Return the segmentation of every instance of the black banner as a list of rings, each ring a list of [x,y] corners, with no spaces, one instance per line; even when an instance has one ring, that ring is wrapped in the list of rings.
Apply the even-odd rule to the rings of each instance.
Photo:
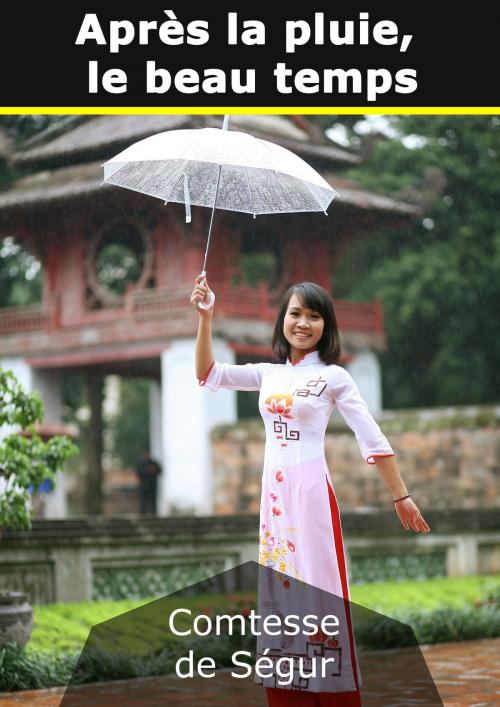
[[[303,108],[367,107],[492,107],[500,105],[497,82],[494,77],[497,26],[477,2],[465,11],[446,12],[416,4],[366,3],[354,7],[349,3],[293,7],[240,5],[240,9],[178,4],[139,3],[131,10],[118,3],[74,7],[66,4],[60,12],[47,10],[47,5],[10,5],[3,19],[0,52],[2,65],[1,102],[3,108],[36,107],[197,107],[210,106]]]

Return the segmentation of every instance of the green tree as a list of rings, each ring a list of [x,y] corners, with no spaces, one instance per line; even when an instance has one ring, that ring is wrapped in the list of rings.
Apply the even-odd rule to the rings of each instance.
[[[24,305],[41,301],[42,279],[42,270],[40,262],[19,242],[14,238],[9,236],[0,241],[0,307],[16,305]]]
[[[0,233],[0,307],[33,303],[40,301],[42,280],[40,262],[20,242],[15,239],[15,234],[6,234]],[[10,159],[10,153],[25,140],[31,138],[43,131],[57,120],[58,116],[18,115],[5,115],[0,117],[0,189],[8,188],[22,174],[18,168],[14,167]]]
[[[500,346],[495,324],[500,306],[500,210],[498,204],[500,185],[500,119],[496,116],[396,116],[386,121],[394,136],[376,140],[370,158],[360,167],[352,170],[350,176],[367,187],[420,205],[423,215],[404,232],[381,231],[352,245],[334,276],[335,296],[363,300],[380,297],[383,303],[389,350],[383,357],[384,400],[387,407],[481,403],[497,402],[500,391],[500,375],[497,369]],[[349,129],[355,134],[356,123]]]
[[[21,115],[14,114],[10,115],[4,115],[0,116],[0,127],[17,142],[30,138],[43,131],[51,125],[60,120],[62,116],[46,115],[35,115],[25,114]]]
[[[120,381],[120,406],[117,415],[108,423],[112,438],[112,454],[126,467],[133,467],[144,451],[149,449],[150,444],[149,437],[149,381],[141,379],[122,379]]]
[[[61,468],[65,460],[78,450],[66,436],[55,436],[45,443],[34,431],[34,423],[43,421],[43,404],[38,394],[25,392],[11,371],[0,369],[0,428],[6,425],[19,425],[26,434],[14,433],[9,434],[0,442],[0,476],[3,482],[0,498],[0,528],[24,529],[30,527],[30,511],[29,506],[30,490],[35,490],[47,480],[54,482],[56,471]]]

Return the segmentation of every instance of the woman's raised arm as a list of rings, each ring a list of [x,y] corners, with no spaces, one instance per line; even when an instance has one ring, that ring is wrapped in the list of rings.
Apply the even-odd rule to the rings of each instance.
[[[198,302],[207,302],[211,291],[204,275],[198,275],[195,281],[195,286],[190,298],[191,303],[199,317],[198,333],[196,342],[195,359],[196,376],[199,380],[203,380],[207,374],[214,361],[214,357],[212,345],[212,328],[213,307],[209,309],[202,309],[198,307]]]
[[[221,388],[233,390],[251,391],[260,390],[264,363],[249,363],[242,365],[215,362],[212,344],[212,326],[213,308],[207,309],[199,308],[198,304],[201,300],[207,305],[211,292],[204,276],[199,275],[196,279],[194,288],[190,300],[199,316],[199,323],[195,354],[196,377],[201,385],[206,385],[209,389],[214,390]]]

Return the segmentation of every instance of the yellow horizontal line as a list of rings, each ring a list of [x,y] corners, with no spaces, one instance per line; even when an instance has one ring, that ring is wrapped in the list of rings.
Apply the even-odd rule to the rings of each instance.
[[[112,115],[148,114],[153,115],[176,114],[300,114],[344,115],[387,114],[397,115],[410,114],[462,115],[477,115],[500,114],[500,107],[470,107],[466,106],[450,107],[388,107],[384,106],[324,107],[268,107],[194,107],[190,106],[172,107],[119,107],[107,106],[101,107],[27,106],[0,107],[0,115],[29,114],[60,115],[64,114],[89,115],[107,114]]]

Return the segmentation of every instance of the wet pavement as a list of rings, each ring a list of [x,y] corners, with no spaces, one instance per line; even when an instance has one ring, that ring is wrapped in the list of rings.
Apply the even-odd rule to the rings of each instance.
[[[90,704],[94,707],[168,705],[174,707],[238,706],[253,705],[265,707],[267,703],[262,689],[249,680],[236,680],[227,673],[222,673],[212,680],[202,680],[196,685],[193,680],[176,682],[164,677],[147,678],[81,686],[72,689],[71,699],[63,699],[64,688],[0,694],[0,707],[16,707],[20,705],[36,707],[85,707]],[[445,707],[500,707],[500,639],[484,639],[486,640],[439,644],[422,648],[423,654]],[[398,699],[384,697],[384,689],[392,687],[386,683],[376,687],[369,695],[363,695],[363,707],[409,707],[415,705],[427,706],[427,702],[417,687],[402,686]],[[380,661],[390,659],[390,652],[379,652]],[[397,678],[395,674],[392,689],[397,685]]]

